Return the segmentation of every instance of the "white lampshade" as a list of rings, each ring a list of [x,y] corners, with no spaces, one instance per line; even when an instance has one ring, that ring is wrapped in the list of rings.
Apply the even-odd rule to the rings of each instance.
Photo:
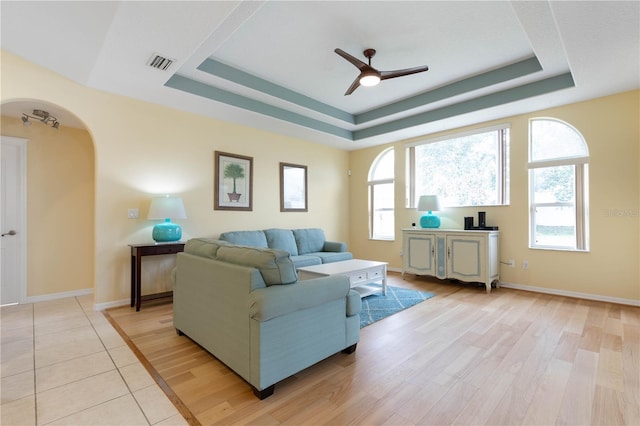
[[[442,210],[439,199],[438,195],[423,195],[420,196],[417,208],[418,211],[438,211]]]
[[[182,198],[178,197],[165,196],[163,197],[157,197],[152,199],[148,214],[147,219],[152,220],[179,219],[185,219],[187,217]]]

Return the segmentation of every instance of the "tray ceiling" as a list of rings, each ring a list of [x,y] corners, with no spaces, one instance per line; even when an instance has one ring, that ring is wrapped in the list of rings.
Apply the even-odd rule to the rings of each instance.
[[[640,2],[493,1],[351,2],[280,1],[224,2],[193,1],[124,2],[1,2],[2,48],[90,87],[225,120],[351,150],[446,129],[634,89],[640,88]],[[362,51],[368,47],[378,50],[371,64],[381,71],[429,65],[428,72],[387,80],[372,88],[359,87],[350,97],[343,94],[359,71],[333,51],[338,47],[365,61]],[[164,72],[146,64],[156,53],[174,61]],[[5,105],[2,114],[10,113],[11,105]]]

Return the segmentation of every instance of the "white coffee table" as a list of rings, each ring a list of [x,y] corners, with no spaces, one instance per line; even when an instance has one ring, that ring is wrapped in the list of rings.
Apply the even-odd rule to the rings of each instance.
[[[379,288],[369,284],[380,282],[382,285],[382,292],[386,296],[386,290],[387,262],[374,261],[357,259],[348,260],[298,268],[299,279],[304,280],[323,276],[340,275],[345,275],[349,277],[351,288],[359,292],[361,297],[367,296],[379,290]]]

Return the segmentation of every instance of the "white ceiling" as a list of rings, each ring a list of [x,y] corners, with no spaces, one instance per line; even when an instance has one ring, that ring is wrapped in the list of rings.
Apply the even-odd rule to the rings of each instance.
[[[579,1],[244,1],[1,1],[1,48],[86,86],[204,115],[302,138],[350,150],[465,125],[640,88],[640,1]],[[359,87],[350,97],[343,94],[359,71],[333,51],[338,47],[365,61],[362,52],[366,47],[378,50],[371,64],[382,71],[428,65],[428,72],[387,80],[372,88]],[[19,115],[34,108],[48,109],[63,125],[82,126],[70,112],[37,102],[24,101],[2,105],[2,115]],[[145,64],[154,52],[177,61],[166,71],[154,69]]]

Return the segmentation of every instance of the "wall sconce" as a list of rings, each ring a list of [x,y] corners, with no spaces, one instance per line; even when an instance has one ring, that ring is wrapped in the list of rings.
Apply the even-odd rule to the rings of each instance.
[[[22,119],[23,125],[28,126],[32,125],[29,119],[36,120],[46,125],[51,125],[51,128],[58,129],[60,124],[56,117],[51,116],[47,111],[36,109],[33,110],[33,115],[28,115],[30,114],[23,113]]]
[[[182,198],[176,197],[165,196],[163,197],[157,197],[152,199],[147,218],[149,220],[164,220],[164,222],[154,226],[152,233],[152,238],[157,242],[171,242],[180,240],[182,236],[182,230],[180,225],[171,222],[171,219],[185,219],[187,217]]]

